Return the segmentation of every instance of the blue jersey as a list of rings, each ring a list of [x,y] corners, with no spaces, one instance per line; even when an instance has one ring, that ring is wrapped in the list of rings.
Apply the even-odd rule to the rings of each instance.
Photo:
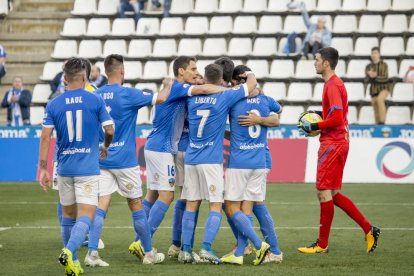
[[[266,167],[264,168],[271,169],[272,167],[272,158],[270,150],[268,146],[267,140],[266,142]]]
[[[185,164],[218,164],[223,163],[223,142],[226,125],[227,114],[232,106],[240,100],[248,95],[247,85],[245,85],[216,94],[207,96],[193,96],[187,100],[188,104],[189,138],[189,145],[186,152],[185,160]]]
[[[189,142],[189,125],[187,117],[184,122],[184,126],[182,134],[178,144],[178,151],[180,151],[185,152],[188,146]]]
[[[247,115],[249,110],[263,117],[267,117],[272,112],[280,113],[281,106],[272,98],[263,95],[259,95],[252,98],[242,99],[233,106],[230,111],[230,128],[231,132],[230,147],[230,157],[228,167],[230,168],[247,169],[261,169],[267,167],[266,149],[267,147],[267,127],[259,125],[249,126],[241,126],[238,121],[238,117],[241,115]]]
[[[153,128],[146,142],[145,149],[160,152],[176,153],[178,149],[178,143],[183,131],[184,122],[186,110],[186,98],[191,95],[191,85],[186,83],[181,83],[175,80],[172,86],[170,94],[167,100],[163,104],[155,106],[154,113]]]
[[[149,93],[133,88],[124,87],[118,84],[112,84],[110,85],[106,85],[96,91],[104,100],[108,110],[114,122],[115,128],[115,132],[113,140],[109,148],[107,158],[100,161],[100,167],[106,169],[117,169],[134,167],[138,165],[136,154],[136,137],[135,133],[137,114],[139,109],[144,106],[154,104],[158,94]],[[101,135],[101,141],[103,141],[103,135]]]
[[[58,154],[58,174],[61,176],[87,176],[100,174],[99,165],[99,133],[102,127],[113,123],[106,109],[105,103],[102,98],[98,95],[90,93],[83,89],[77,89],[75,90],[67,91],[49,102],[46,108],[46,112],[43,123],[43,127],[54,127],[56,131],[57,136]]]

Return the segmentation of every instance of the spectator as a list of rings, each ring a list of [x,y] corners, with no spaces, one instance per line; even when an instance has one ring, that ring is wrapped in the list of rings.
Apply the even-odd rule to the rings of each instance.
[[[66,88],[66,85],[64,79],[63,71],[57,73],[50,83],[50,86],[52,93],[49,97],[49,99],[52,99],[58,96],[64,92]],[[62,70],[65,65],[66,61],[65,61],[62,66]]]
[[[96,65],[92,65],[91,73],[90,78],[91,83],[95,85],[98,89],[99,88],[107,84],[108,80],[107,79],[104,75],[101,75],[101,73],[100,68]]]
[[[31,93],[29,90],[23,89],[23,81],[22,77],[17,76],[13,78],[13,87],[7,91],[2,102],[1,106],[8,109],[7,112],[7,126],[17,126],[30,125],[30,115]]]
[[[141,10],[143,10],[145,5],[145,3],[149,0],[120,0],[120,3],[118,7],[119,17],[120,18],[126,18],[125,12],[127,11],[135,13],[134,14],[135,23],[136,22],[138,22],[140,18]],[[161,8],[161,3],[157,0],[151,0],[152,4],[157,8]],[[164,15],[168,7],[167,17],[169,14],[169,8],[170,4],[169,2],[170,0],[165,1],[167,2],[164,11]]]
[[[381,60],[380,51],[379,47],[373,47],[371,51],[371,63],[367,65],[365,70],[366,74],[366,80],[370,85],[370,90],[371,100],[374,111],[376,124],[384,124],[385,120],[386,112],[385,100],[389,95],[390,92],[388,74],[388,66],[385,62]]]
[[[3,46],[1,44],[0,47],[0,84],[1,82],[1,78],[3,78],[5,76],[6,72],[6,66],[5,68],[6,60],[6,55],[7,55],[5,50]]]
[[[294,9],[299,8],[302,10],[302,14],[304,22],[308,30],[306,35],[303,41],[303,47],[302,51],[305,58],[312,59],[318,50],[322,48],[329,47],[331,44],[332,35],[330,30],[326,26],[326,18],[322,16],[319,16],[316,24],[312,23],[309,18],[309,15],[304,2],[292,2],[288,4],[288,9]]]

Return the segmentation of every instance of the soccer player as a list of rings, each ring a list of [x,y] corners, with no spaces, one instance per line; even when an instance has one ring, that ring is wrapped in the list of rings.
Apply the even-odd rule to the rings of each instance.
[[[318,161],[316,181],[317,194],[320,204],[320,217],[319,236],[315,243],[311,244],[310,246],[298,248],[299,252],[310,254],[328,252],[328,241],[332,222],[334,214],[334,205],[340,208],[348,214],[354,221],[358,223],[365,233],[367,244],[367,253],[375,251],[380,233],[380,229],[370,224],[370,223],[357,208],[353,201],[341,193],[343,172],[349,149],[349,139],[347,115],[348,113],[348,107],[347,92],[343,82],[335,73],[335,68],[337,64],[339,56],[337,50],[331,47],[319,49],[315,56],[315,68],[317,73],[322,75],[325,82],[322,98],[322,110],[321,115],[324,121],[317,123],[312,123],[308,122],[298,125],[299,131],[307,137],[311,131],[317,130],[321,130],[320,139],[320,147],[318,153]]]
[[[105,69],[109,83],[96,91],[104,100],[116,126],[116,131],[106,159],[100,161],[101,175],[99,189],[99,203],[91,230],[88,247],[89,251],[85,258],[85,265],[90,266],[108,266],[110,265],[101,259],[98,253],[98,242],[102,232],[103,225],[111,200],[111,194],[117,190],[126,199],[132,214],[133,225],[137,235],[139,236],[145,252],[142,256],[144,264],[161,263],[164,259],[164,254],[153,252],[150,232],[146,214],[142,206],[142,191],[139,166],[136,156],[135,125],[138,110],[144,106],[164,103],[168,96],[172,85],[171,79],[164,80],[164,87],[159,93],[151,94],[134,88],[122,87],[125,71],[122,56],[114,54],[106,57],[104,63]]]
[[[39,159],[40,157],[40,172],[39,181],[41,186],[45,191],[50,185],[50,178],[47,168],[47,158],[51,135],[54,128],[56,129],[58,149],[58,175],[59,195],[63,213],[61,233],[65,245],[59,257],[59,261],[65,268],[66,275],[78,275],[84,271],[76,257],[76,251],[85,239],[94,217],[98,199],[97,193],[99,178],[99,158],[105,159],[114,134],[113,123],[106,109],[104,101],[100,96],[88,92],[84,90],[86,80],[85,63],[81,58],[71,58],[64,66],[65,79],[68,84],[68,91],[47,104],[41,137]],[[102,126],[104,130],[104,143],[99,146],[99,132]]]
[[[216,255],[212,248],[212,244],[220,227],[224,185],[223,176],[223,140],[226,124],[226,118],[229,110],[236,102],[245,97],[252,96],[256,85],[256,80],[253,73],[249,73],[246,84],[215,95],[193,97],[188,99],[189,141],[185,159],[185,178],[182,198],[187,200],[186,210],[183,216],[183,243],[182,262],[187,263],[193,263],[191,239],[194,229],[194,220],[202,199],[208,199],[210,210],[206,223],[202,249],[199,254],[201,258],[215,264],[220,264],[221,260]],[[270,246],[262,242],[255,233],[251,225],[244,226],[247,217],[243,214],[235,217],[236,226],[241,230],[248,231],[247,235],[256,241],[255,245],[257,250],[256,261],[261,261]],[[223,71],[220,65],[211,64],[206,66],[204,79],[208,83],[220,85],[223,77]]]

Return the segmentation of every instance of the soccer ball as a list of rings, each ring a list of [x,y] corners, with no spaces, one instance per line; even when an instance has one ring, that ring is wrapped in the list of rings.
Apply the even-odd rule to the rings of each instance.
[[[322,121],[322,117],[318,114],[317,113],[313,113],[307,112],[299,118],[299,125],[304,125],[302,124],[306,121],[312,123],[316,123]],[[320,134],[321,131],[319,130],[315,130],[317,131],[311,131],[309,135],[310,137],[314,137]]]

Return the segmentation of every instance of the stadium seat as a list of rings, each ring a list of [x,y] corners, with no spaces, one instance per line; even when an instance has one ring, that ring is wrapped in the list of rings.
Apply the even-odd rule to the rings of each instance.
[[[365,78],[365,72],[366,64],[367,66],[370,61],[368,60],[360,60],[354,59],[356,60],[350,60],[349,65],[348,63],[347,73],[346,77],[351,78]]]
[[[124,61],[125,74],[124,76],[125,80],[133,80],[139,78],[141,78],[142,74],[142,65],[140,61]]]
[[[0,3],[0,16],[3,15],[7,15],[9,11],[8,2],[7,0],[1,0]]]
[[[183,31],[183,22],[181,18],[179,17],[166,17],[162,19],[160,29],[159,35],[174,35],[181,34]]]
[[[393,77],[398,77],[398,73],[397,60],[393,59],[384,59],[384,62],[386,62],[388,66],[388,77],[392,78]]]
[[[152,56],[157,57],[170,57],[176,55],[177,51],[177,47],[175,39],[156,39],[154,43]]]
[[[402,78],[404,77],[409,67],[410,66],[414,66],[414,59],[405,59],[401,61],[399,69],[399,77]]]
[[[392,10],[402,11],[406,11],[413,10],[414,8],[414,3],[413,1],[401,0],[393,0],[392,6]]]
[[[286,100],[286,84],[282,82],[266,82],[263,86],[262,91],[263,89],[264,94],[271,97],[277,101],[284,100]]]
[[[107,18],[93,18],[89,20],[86,35],[88,36],[92,36],[96,37],[103,36],[110,34],[110,20]]]
[[[320,105],[311,105],[309,106],[308,106],[306,110],[309,111],[322,111],[322,106]]]
[[[40,125],[44,122],[43,121],[45,110],[46,109],[42,106],[31,106],[30,109],[30,121],[32,125]]]
[[[191,56],[200,55],[202,52],[202,44],[201,39],[197,39],[181,39],[178,48],[178,56],[183,55],[187,55]]]
[[[252,55],[255,56],[269,56],[276,55],[277,51],[277,45],[276,38],[266,38],[260,37],[255,40]]]
[[[89,58],[93,59],[102,57],[102,45],[100,40],[82,40],[79,45],[78,54],[79,57]]]
[[[227,50],[226,49],[226,40],[223,38],[207,38],[204,43],[203,48],[203,55],[206,56],[218,56],[226,54]]]
[[[289,85],[287,96],[287,100],[294,102],[299,102],[308,101],[312,99],[312,91],[311,84],[309,83],[296,83],[294,82]]]
[[[211,0],[207,1],[203,0],[196,0],[195,5],[194,12],[197,13],[212,13],[218,10],[218,0]]]
[[[96,0],[75,0],[73,9],[70,14],[83,16],[90,15],[96,12]]]
[[[342,37],[333,37],[332,40],[331,47],[333,47],[338,50],[339,56],[343,57],[344,56],[352,55],[353,53],[353,42],[352,38]]]
[[[118,11],[117,10],[119,2],[118,1],[110,0],[99,0],[98,8],[96,12],[97,15],[100,15],[109,16],[117,14]]]
[[[83,36],[86,32],[86,20],[82,18],[69,18],[64,21],[63,31],[59,34],[62,36],[71,36],[69,37],[76,36]]]
[[[359,56],[370,56],[371,52],[371,49],[376,46],[379,46],[378,39],[375,37],[358,37],[355,43],[354,54],[354,55]]]
[[[377,33],[382,31],[382,25],[383,21],[381,15],[362,15],[360,18],[359,27],[358,32],[363,33]]]
[[[390,106],[389,108],[388,106],[385,122],[385,124],[390,125],[396,125],[409,124],[411,123],[410,108],[407,106]]]
[[[280,115],[280,124],[285,125],[290,125],[288,124],[295,125],[298,123],[298,119],[300,114],[305,111],[303,106],[299,105],[301,106],[284,106]]]
[[[266,10],[267,10],[267,0],[245,0],[244,2],[244,6],[242,11],[248,13],[255,13],[262,12]]]
[[[356,32],[357,28],[357,20],[355,15],[337,15],[334,20],[333,29],[333,33],[351,33]]]
[[[358,102],[364,100],[365,96],[364,89],[364,84],[361,82],[346,82],[344,83],[348,94],[348,101],[351,102]]]
[[[323,93],[324,83],[319,82],[315,84],[313,91],[312,101],[315,102],[320,102],[322,101],[322,97]]]
[[[194,8],[194,1],[192,0],[172,0],[171,5],[170,13],[173,14],[187,14],[192,12]]]
[[[333,23],[332,22],[332,17],[329,15],[324,14],[321,14],[317,15],[313,15],[310,17],[310,21],[315,24],[317,24],[318,18],[320,17],[324,17],[326,21],[326,27],[330,30],[332,30]]]
[[[214,63],[214,60],[198,60],[197,63],[197,68],[199,73],[203,76],[204,76],[205,67],[209,64]]]
[[[273,60],[271,66],[270,77],[273,78],[288,78],[293,77],[294,73],[294,65],[293,60]]]
[[[236,13],[242,10],[242,0],[220,0],[220,5],[218,11],[220,13]]]
[[[51,56],[56,59],[67,59],[71,57],[76,57],[77,55],[77,44],[76,40],[57,40],[54,47],[54,50]]]
[[[285,56],[287,55],[284,52],[283,54],[283,49],[286,43],[287,38],[285,37],[284,37],[280,39],[278,46],[278,55]],[[289,55],[296,55],[300,53],[302,49],[301,37],[297,37],[295,41],[296,43],[296,52]]]
[[[140,90],[147,89],[151,90],[155,92],[158,92],[157,84],[153,82],[146,83],[140,82],[135,85],[135,88],[140,89]]]
[[[317,77],[315,69],[314,60],[299,60],[296,65],[296,69],[295,78],[304,79],[308,79]]]
[[[365,10],[366,8],[366,0],[343,0],[342,6],[342,10],[345,11],[352,11],[352,12]]]
[[[149,61],[145,63],[144,69],[144,73],[142,77],[144,79],[158,79],[166,77],[168,75],[167,70],[167,65],[165,61]]]
[[[306,8],[309,11],[313,11],[315,10],[317,6],[316,5],[316,0],[303,0],[304,4],[305,2]]]
[[[186,21],[185,27],[185,31],[184,33],[188,35],[200,35],[208,33],[209,26],[208,23],[208,18],[206,17],[188,17]]]
[[[282,30],[282,18],[279,16],[262,16],[260,19],[258,33],[261,34],[273,34],[280,33]]]
[[[255,33],[257,30],[257,21],[255,16],[237,16],[234,21],[233,30],[232,32],[235,34],[244,34]]]
[[[390,9],[391,7],[391,0],[368,0],[367,7],[367,11],[385,11]]]
[[[269,0],[268,7],[268,11],[271,12],[283,12],[287,11],[287,4],[291,2],[290,0]]]
[[[374,111],[372,106],[362,106],[360,110],[358,120],[358,124],[363,125],[371,125],[375,124],[375,120]]]
[[[301,33],[306,33],[307,31],[307,29],[303,20],[302,16],[294,15],[287,15],[284,22],[284,27],[283,32],[287,34],[292,32]]]
[[[55,76],[58,73],[62,71],[62,62],[46,62],[43,69],[43,73],[40,77],[41,80],[48,81],[52,80]]]
[[[317,10],[320,11],[325,12],[330,12],[337,11],[341,9],[341,0],[319,0]]]
[[[94,65],[100,68],[101,70],[101,74],[105,76],[106,77],[107,77],[104,68],[105,70],[104,62],[102,61],[97,61]]]
[[[341,77],[345,77],[346,75],[346,68],[345,61],[341,59],[337,61],[339,62],[338,63],[335,69],[336,74]]]
[[[404,46],[404,41],[402,37],[384,37],[381,41],[380,51],[382,56],[396,56],[401,55],[405,53]]]
[[[231,56],[243,56],[250,55],[252,51],[252,40],[249,38],[232,38],[229,43],[228,55]]]
[[[410,37],[407,42],[406,51],[406,55],[410,55],[413,56],[414,54],[414,37]],[[414,17],[414,16],[412,17],[413,19]]]
[[[154,35],[159,33],[160,23],[158,19],[159,18],[146,18],[144,17],[139,20],[137,24],[137,28],[136,35],[141,36],[147,36]]]
[[[356,106],[348,106],[348,114],[347,118],[348,120],[348,124],[356,124],[358,120],[357,119],[357,110]]]
[[[135,23],[134,19],[130,18],[116,18],[113,22],[112,27],[112,31],[111,35],[114,36],[127,36],[131,35],[135,33]]]
[[[46,104],[50,95],[52,92],[49,84],[36,84],[33,89],[32,98],[32,103],[42,104]]]
[[[269,74],[269,65],[267,60],[248,60],[246,64],[246,66],[250,68],[254,73],[257,78],[266,78]]]
[[[392,101],[397,102],[414,102],[414,89],[413,84],[409,83],[396,83],[393,89],[392,97]]]
[[[151,40],[147,39],[137,39],[135,40],[131,40],[130,44],[129,45],[128,57],[135,58],[144,58],[150,56],[152,53]]]
[[[384,21],[383,33],[399,33],[406,32],[408,28],[407,27],[407,19],[405,15],[401,14],[390,14],[385,16]]]
[[[125,40],[117,39],[115,40],[106,40],[104,44],[102,57],[105,57],[111,54],[118,54],[124,56],[128,55],[127,54],[127,47],[126,42]]]
[[[212,34],[224,34],[231,33],[233,29],[233,22],[231,17],[229,16],[216,16],[211,18],[210,25],[209,33]]]
[[[149,108],[146,106],[142,106],[138,111],[136,123],[137,125],[146,124],[150,124]]]

